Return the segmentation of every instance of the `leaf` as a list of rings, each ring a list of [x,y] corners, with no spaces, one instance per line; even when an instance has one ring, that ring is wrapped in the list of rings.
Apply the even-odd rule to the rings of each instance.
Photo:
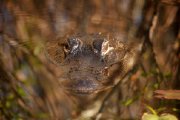
[[[133,99],[129,98],[131,99],[126,100],[124,103],[125,106],[128,106],[133,103]]]
[[[142,117],[142,120],[178,120],[176,116],[169,114],[162,114],[160,117],[157,115],[146,113],[144,113]]]
[[[150,111],[152,112],[150,113],[154,113],[152,114],[157,115],[157,113],[151,106],[147,105],[146,104],[146,108]]]
[[[176,117],[176,116],[169,114],[163,114],[161,115],[159,120],[178,120]]]
[[[144,113],[142,117],[142,120],[159,120],[159,117],[157,115],[146,113]]]

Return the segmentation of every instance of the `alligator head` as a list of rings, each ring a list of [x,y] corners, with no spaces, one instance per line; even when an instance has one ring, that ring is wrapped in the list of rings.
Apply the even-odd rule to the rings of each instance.
[[[67,90],[79,94],[86,94],[95,93],[106,89],[113,86],[117,83],[116,77],[121,75],[124,71],[123,65],[128,51],[127,47],[125,43],[119,40],[110,34],[106,35],[98,33],[99,34],[90,34],[82,35],[78,34],[67,37],[59,38],[54,41],[49,41],[46,46],[46,55],[50,61],[59,66],[59,69],[64,71],[64,74],[58,78],[62,87]]]

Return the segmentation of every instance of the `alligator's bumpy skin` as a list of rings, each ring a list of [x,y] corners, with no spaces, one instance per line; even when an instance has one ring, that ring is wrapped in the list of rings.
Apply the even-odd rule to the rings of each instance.
[[[64,70],[64,75],[58,78],[63,88],[71,92],[79,94],[86,94],[95,93],[101,91],[110,87],[118,82],[118,77],[128,70],[126,69],[129,58],[132,57],[131,52],[128,48],[125,42],[120,41],[112,35],[108,34],[104,34],[96,33],[98,34],[79,35],[81,34],[72,35],[68,37],[60,38],[54,41],[49,41],[46,46],[46,55],[48,59],[56,65],[58,65],[60,70]]]

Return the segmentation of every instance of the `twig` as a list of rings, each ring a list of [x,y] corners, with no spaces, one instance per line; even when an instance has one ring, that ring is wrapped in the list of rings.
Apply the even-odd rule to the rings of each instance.
[[[132,74],[133,69],[131,70],[125,74],[124,75],[121,79],[111,90],[105,97],[104,100],[103,100],[98,112],[97,113],[95,116],[96,119],[98,117],[100,113],[102,113],[107,102],[110,98],[114,92],[115,92],[119,85],[120,85],[121,81],[123,81],[125,78],[130,77],[131,72]]]

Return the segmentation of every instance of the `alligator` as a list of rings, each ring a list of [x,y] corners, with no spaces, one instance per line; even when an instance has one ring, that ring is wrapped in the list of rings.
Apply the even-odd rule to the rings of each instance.
[[[105,90],[112,87],[118,83],[123,74],[130,70],[134,64],[135,55],[133,51],[126,41],[121,40],[113,34],[109,33],[94,33],[92,34],[75,34],[64,37],[57,38],[56,40],[47,42],[46,47],[46,56],[53,64],[57,65],[60,69],[64,71],[64,74],[58,78],[61,85],[63,89],[76,94],[88,94],[97,93]]]

